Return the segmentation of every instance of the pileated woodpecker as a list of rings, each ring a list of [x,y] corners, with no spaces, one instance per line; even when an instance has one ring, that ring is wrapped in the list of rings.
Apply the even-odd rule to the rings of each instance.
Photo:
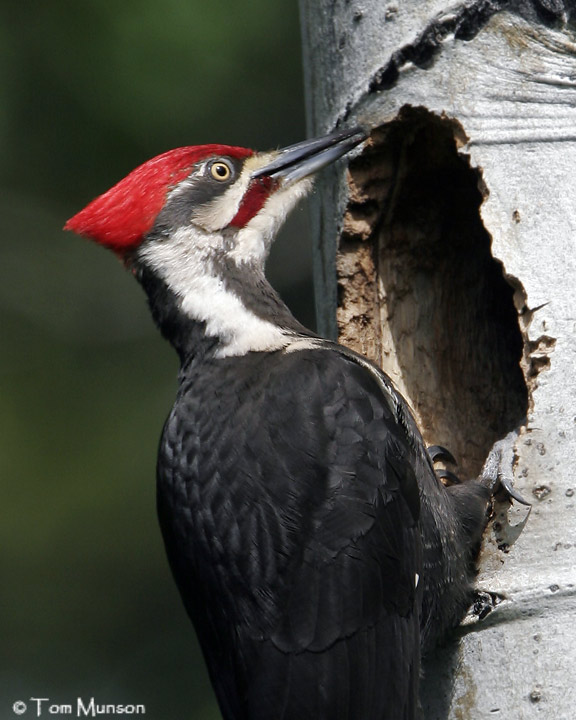
[[[460,621],[471,601],[475,557],[486,520],[489,490],[476,480],[446,488],[436,477],[433,464],[405,401],[382,371],[362,356],[316,335],[298,323],[264,277],[264,266],[270,246],[287,213],[312,185],[311,174],[365,140],[366,134],[355,128],[264,154],[238,147],[212,145],[178,148],[146,162],[68,221],[66,228],[93,239],[118,254],[146,290],[154,320],[180,356],[179,391],[162,433],[157,469],[159,517],[170,565],[201,644],[223,715],[227,720],[410,720],[416,716],[421,650]]]

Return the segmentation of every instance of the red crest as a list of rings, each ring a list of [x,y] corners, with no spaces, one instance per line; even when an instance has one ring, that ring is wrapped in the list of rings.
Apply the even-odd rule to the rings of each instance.
[[[159,155],[139,166],[105,193],[96,198],[82,210],[68,220],[64,228],[91,239],[121,255],[138,246],[153,225],[165,202],[168,192],[186,177],[197,162],[214,155],[226,155],[239,158],[251,156],[254,151],[244,148],[216,144],[178,148]]]

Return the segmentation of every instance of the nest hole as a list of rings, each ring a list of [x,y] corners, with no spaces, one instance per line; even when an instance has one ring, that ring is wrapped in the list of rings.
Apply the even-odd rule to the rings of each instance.
[[[477,475],[493,443],[525,421],[530,396],[521,367],[525,343],[519,322],[522,289],[518,280],[507,278],[502,264],[491,255],[491,238],[481,222],[480,207],[487,192],[479,170],[470,166],[469,158],[459,150],[466,139],[457,122],[437,116],[422,108],[405,108],[395,120],[374,131],[364,152],[350,163],[350,203],[345,217],[337,262],[339,289],[338,314],[340,341],[370,356],[387,372],[413,409],[427,443],[446,445],[458,459],[462,475]]]

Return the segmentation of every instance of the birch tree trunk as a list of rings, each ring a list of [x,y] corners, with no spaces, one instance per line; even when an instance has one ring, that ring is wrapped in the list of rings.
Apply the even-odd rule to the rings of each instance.
[[[502,601],[483,621],[471,619],[428,665],[421,694],[425,720],[523,719],[535,717],[571,720],[576,717],[576,527],[573,465],[576,455],[576,49],[574,3],[551,0],[452,2],[445,0],[300,0],[310,135],[359,122],[373,128],[369,146],[350,162],[347,175],[339,167],[322,181],[313,207],[319,330],[372,357],[384,368],[410,403],[428,444],[445,444],[459,459],[458,475],[477,476],[494,443],[519,428],[512,450],[514,486],[534,504],[529,522],[513,547],[526,512],[499,503],[482,554],[478,587],[498,594]]]

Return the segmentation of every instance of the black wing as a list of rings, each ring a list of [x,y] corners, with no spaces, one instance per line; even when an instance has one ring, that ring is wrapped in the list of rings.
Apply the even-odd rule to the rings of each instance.
[[[394,407],[372,372],[336,351],[319,349],[266,357],[248,356],[228,372],[226,362],[213,365],[214,376],[199,389],[198,378],[191,377],[167,426],[160,464],[160,513],[169,556],[184,599],[197,628],[225,717],[268,720],[371,719],[409,720],[415,713],[420,650],[419,583],[422,564],[414,440],[398,421]],[[226,416],[226,422],[214,429],[214,402],[219,402],[218,417]],[[175,459],[184,456],[186,461],[174,466]]]

